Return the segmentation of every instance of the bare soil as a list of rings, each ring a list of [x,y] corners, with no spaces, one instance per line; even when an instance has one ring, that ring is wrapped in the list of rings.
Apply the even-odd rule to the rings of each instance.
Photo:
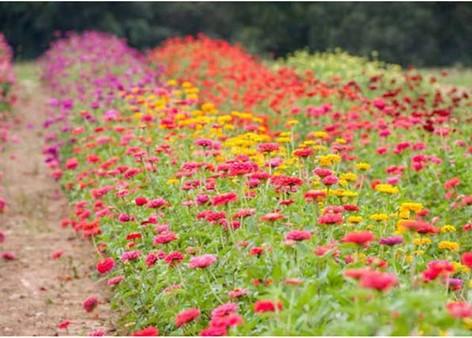
[[[3,190],[0,194],[5,198],[8,204],[5,213],[0,216],[0,230],[6,234],[6,239],[0,246],[0,252],[11,251],[16,255],[16,260],[5,260],[0,257],[0,335],[86,335],[98,328],[103,328],[108,336],[114,333],[109,304],[107,299],[108,291],[107,286],[93,278],[95,274],[95,249],[91,243],[77,237],[72,229],[63,229],[60,225],[61,218],[67,215],[68,203],[61,193],[59,184],[48,175],[48,169],[43,162],[43,132],[42,123],[46,118],[48,94],[41,86],[37,74],[37,68],[32,67],[32,76],[19,78],[19,96],[14,113],[19,121],[10,133],[16,136],[17,140],[9,141],[5,152],[0,154],[0,172],[3,172]],[[92,313],[86,313],[82,307],[83,300],[92,295],[99,297],[99,305]],[[71,320],[68,329],[60,329],[56,326],[63,320]],[[55,260],[50,257],[55,250],[64,250],[63,256]]]

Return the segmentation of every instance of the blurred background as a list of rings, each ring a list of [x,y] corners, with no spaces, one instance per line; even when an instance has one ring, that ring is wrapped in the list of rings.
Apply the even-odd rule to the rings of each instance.
[[[42,2],[26,3],[0,2],[0,29],[14,48],[16,57],[22,61],[40,56],[59,32],[69,31],[98,30],[109,32],[128,39],[130,44],[141,49],[152,48],[168,37],[202,33],[240,43],[252,52],[272,57],[280,57],[298,49],[307,48],[311,51],[325,51],[339,47],[354,54],[368,56],[377,51],[380,59],[404,65],[413,65],[418,67],[457,66],[472,66],[472,3],[319,3],[161,3],[137,2],[103,3]]]

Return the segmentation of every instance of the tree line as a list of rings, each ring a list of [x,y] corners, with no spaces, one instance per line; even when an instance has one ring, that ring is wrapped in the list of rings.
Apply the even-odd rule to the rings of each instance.
[[[0,2],[0,30],[4,33],[20,59],[34,58],[42,54],[59,32],[71,31],[98,30],[109,32],[128,39],[132,46],[142,49],[151,48],[170,37],[201,33],[239,43],[253,52],[272,57],[281,57],[303,47],[313,51],[324,51],[339,47],[352,53],[367,56],[376,50],[382,60],[416,66],[472,65],[472,3],[404,3],[304,3],[291,2],[263,3],[198,3],[102,2],[98,3],[42,2],[24,3]]]

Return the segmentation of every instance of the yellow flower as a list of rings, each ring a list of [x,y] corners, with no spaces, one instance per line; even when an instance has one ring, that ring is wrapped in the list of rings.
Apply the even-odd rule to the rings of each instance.
[[[466,327],[470,330],[472,330],[472,318],[464,318],[463,321]]]
[[[315,131],[314,133],[313,131],[313,136],[316,138],[324,139],[328,138],[329,134],[327,132],[323,131]]]
[[[327,154],[329,155],[320,156],[319,159],[320,165],[324,167],[328,167],[340,162],[341,161],[341,157],[339,155],[335,154]]]
[[[454,267],[454,271],[459,273],[461,272],[468,273],[470,270],[467,266],[462,264],[459,262],[452,262],[452,263]]]
[[[370,164],[369,164],[365,162],[361,162],[356,164],[356,168],[359,170],[361,170],[365,171],[370,169],[371,168]]]
[[[350,223],[357,224],[361,222],[363,218],[361,216],[353,215],[348,217],[348,222]]]
[[[373,214],[368,217],[372,220],[377,221],[384,221],[388,220],[389,216],[387,214],[381,213],[376,213],[378,214]]]
[[[211,112],[216,111],[214,104],[209,102],[204,103],[201,107],[201,109],[205,112]]]
[[[427,245],[432,243],[431,239],[424,237],[418,237],[420,238],[415,238],[413,241],[414,245],[421,246]]]
[[[192,84],[190,82],[186,81],[182,83],[182,87],[186,89],[187,89],[192,87]]]
[[[457,242],[449,241],[442,241],[438,244],[438,248],[442,250],[458,251],[460,246],[459,245]]]
[[[347,180],[345,181],[351,182],[355,182],[357,179],[357,175],[351,172],[346,172],[348,173],[343,173],[340,175],[340,179]]]
[[[450,225],[443,225],[445,226],[441,227],[441,233],[445,233],[456,232],[456,228],[454,226]]]
[[[423,205],[421,203],[405,202],[400,205],[400,212],[405,211],[412,211],[416,213],[417,213],[423,209]]]
[[[170,185],[176,184],[180,181],[179,180],[175,178],[171,178],[167,180],[167,184],[172,184]]]
[[[288,120],[287,123],[287,125],[292,126],[299,124],[299,121],[297,120],[291,119],[293,120]]]
[[[399,189],[396,187],[389,184],[377,184],[375,188],[375,190],[379,192],[391,194],[395,194],[399,193]]]

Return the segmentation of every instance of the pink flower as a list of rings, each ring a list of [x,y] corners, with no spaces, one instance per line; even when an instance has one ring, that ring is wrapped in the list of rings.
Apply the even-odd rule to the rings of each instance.
[[[205,255],[193,257],[190,261],[188,266],[193,269],[196,268],[205,268],[215,263],[217,260],[216,256],[209,254],[205,254]]]
[[[164,231],[164,232],[156,236],[153,241],[153,244],[165,244],[173,241],[179,238],[177,236],[174,232],[170,231]]]
[[[468,303],[464,302],[451,302],[446,305],[447,310],[452,317],[457,318],[465,318],[472,317],[472,305]]]
[[[100,328],[99,328],[97,329],[96,329],[92,331],[87,335],[89,336],[105,336],[106,333],[104,329]]]
[[[205,329],[204,329],[200,332],[200,336],[211,336],[209,337],[216,336],[225,336],[227,335],[227,331],[226,327],[223,326],[219,327],[215,327],[211,326]]]
[[[95,296],[90,296],[82,303],[83,307],[86,312],[92,312],[98,304],[98,298]]]
[[[133,334],[132,332],[132,336],[158,336],[159,334],[159,330],[156,328],[152,326],[149,326],[149,327],[136,331]]]
[[[213,310],[211,314],[212,318],[218,317],[222,317],[232,313],[236,313],[238,310],[238,305],[234,303],[226,303],[217,307]]]
[[[242,288],[236,288],[228,292],[228,296],[231,298],[239,298],[244,296],[247,295],[247,290]]]
[[[176,317],[175,322],[175,326],[179,327],[188,323],[194,320],[200,316],[200,310],[197,308],[192,308],[181,311]]]
[[[119,276],[114,277],[108,280],[107,283],[108,286],[113,286],[118,284],[122,281],[123,281],[125,277],[123,275],[119,275]]]
[[[121,261],[124,262],[132,261],[136,260],[140,257],[141,253],[139,250],[134,250],[136,251],[128,251],[123,253],[121,257]]]
[[[286,240],[301,241],[305,240],[309,240],[312,236],[312,235],[309,231],[303,230],[292,230],[294,231],[290,231],[285,237]]]

